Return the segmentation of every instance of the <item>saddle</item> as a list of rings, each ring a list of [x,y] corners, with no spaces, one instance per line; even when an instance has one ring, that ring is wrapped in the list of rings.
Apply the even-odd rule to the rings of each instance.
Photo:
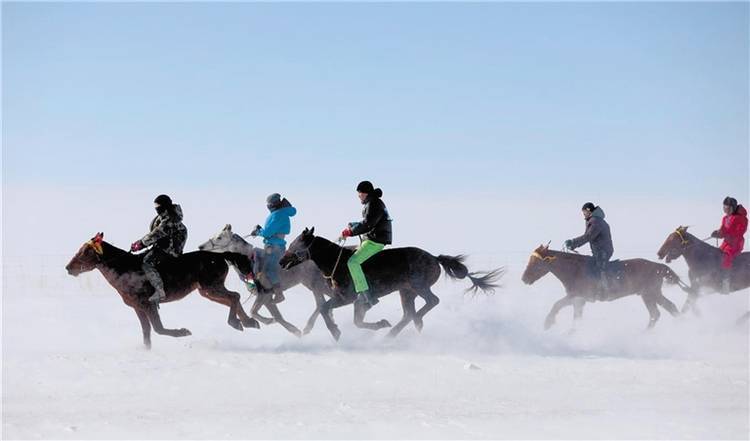
[[[609,282],[612,288],[616,287],[622,279],[625,269],[625,264],[619,259],[617,260],[609,261],[604,269],[604,275]],[[593,257],[589,257],[587,263],[587,272],[590,278],[600,279],[600,272],[596,265],[596,261]]]

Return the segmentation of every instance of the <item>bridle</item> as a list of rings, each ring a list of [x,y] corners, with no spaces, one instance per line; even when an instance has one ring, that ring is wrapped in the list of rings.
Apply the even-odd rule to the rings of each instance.
[[[542,256],[539,252],[535,251],[531,254],[531,258],[539,259],[541,261],[545,262],[550,263],[557,259],[557,257],[555,256]]]

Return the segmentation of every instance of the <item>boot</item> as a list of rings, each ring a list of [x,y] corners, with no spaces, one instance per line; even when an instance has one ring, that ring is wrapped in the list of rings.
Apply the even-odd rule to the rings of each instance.
[[[274,285],[273,288],[273,292],[274,296],[273,296],[272,301],[275,305],[285,300],[285,297],[283,293],[283,290],[280,285]]]
[[[610,290],[609,281],[605,273],[603,271],[600,276],[600,285],[599,300],[605,300],[607,299],[609,290]]]
[[[163,282],[159,273],[155,270],[150,269],[146,273],[146,277],[149,282],[154,288],[154,293],[150,296],[148,300],[153,303],[157,304],[166,298]]]
[[[729,294],[731,291],[730,279],[728,270],[723,275],[722,279],[721,294]]]
[[[358,299],[364,302],[365,302],[371,306],[373,306],[378,303],[379,303],[379,301],[376,296],[372,295],[369,290],[365,290],[365,291],[359,293],[358,295]]]

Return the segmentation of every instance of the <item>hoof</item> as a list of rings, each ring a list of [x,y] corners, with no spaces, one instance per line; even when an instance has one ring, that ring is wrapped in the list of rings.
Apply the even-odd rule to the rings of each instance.
[[[383,319],[379,321],[378,320],[378,324],[379,328],[392,327],[392,326],[389,321],[385,320],[387,319]]]
[[[303,335],[305,335],[309,334],[312,330],[314,328],[310,327],[305,327],[302,332]]]
[[[555,320],[553,319],[549,319],[549,318],[545,320],[544,325],[544,330],[548,330],[555,324]]]
[[[296,336],[297,338],[301,338],[303,335],[301,331],[297,329],[296,329],[292,331],[292,334]]]
[[[340,331],[337,326],[336,328],[333,328],[330,330],[333,337],[335,341],[339,341],[341,335],[341,331]]]
[[[177,335],[181,337],[184,336],[189,336],[193,334],[186,328],[181,328],[179,331],[179,335]]]
[[[248,319],[243,319],[241,322],[244,327],[247,328],[256,328],[256,329],[260,328],[260,324],[255,320],[251,318],[246,318]]]
[[[144,342],[144,348],[147,350],[151,350],[151,342]]]
[[[228,323],[230,326],[240,331],[243,331],[244,328],[243,327],[239,320],[233,319],[235,320],[229,320]]]
[[[423,328],[424,325],[422,320],[420,319],[415,319],[414,322],[415,327],[419,333],[420,332],[421,332]]]

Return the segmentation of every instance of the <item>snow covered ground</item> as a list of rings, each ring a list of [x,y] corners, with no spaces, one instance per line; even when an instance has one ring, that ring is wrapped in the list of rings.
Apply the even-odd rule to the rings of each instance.
[[[643,302],[634,297],[607,304],[589,304],[575,333],[570,334],[572,309],[562,310],[556,329],[544,332],[541,324],[553,301],[563,295],[558,281],[548,278],[529,288],[518,282],[525,258],[485,255],[469,263],[480,269],[512,261],[503,288],[491,297],[463,298],[463,282],[441,281],[436,291],[443,302],[426,317],[422,335],[408,327],[396,341],[383,338],[385,331],[373,333],[352,327],[350,307],[335,312],[344,336],[339,344],[334,343],[320,320],[311,334],[300,340],[276,326],[238,332],[226,325],[226,308],[194,294],[181,302],[164,305],[160,312],[167,327],[188,327],[194,335],[179,339],[154,335],[152,351],[143,350],[137,318],[97,272],[69,278],[62,268],[68,256],[6,257],[4,263],[3,323],[3,439],[180,438],[729,438],[748,438],[748,327],[734,327],[734,319],[748,309],[746,293],[705,298],[702,317],[673,318],[665,313],[654,332],[643,332],[648,318]],[[302,324],[313,306],[312,297],[302,288],[292,290],[281,310],[293,323]],[[401,316],[396,296],[384,300],[367,317],[394,321]],[[685,295],[671,287],[664,293],[680,306]],[[239,291],[239,283],[232,277],[228,285]]]

